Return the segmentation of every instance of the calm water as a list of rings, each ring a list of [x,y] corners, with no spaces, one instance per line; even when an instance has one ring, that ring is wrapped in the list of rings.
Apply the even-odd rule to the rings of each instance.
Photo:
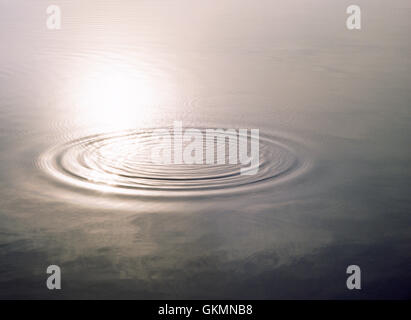
[[[411,298],[411,201],[410,197],[411,71],[411,5],[408,0],[380,1],[357,1],[363,12],[363,30],[350,32],[345,27],[347,1],[253,1],[249,0],[197,1],[61,1],[62,30],[46,29],[46,9],[50,1],[0,0],[0,298]],[[154,128],[168,128],[180,120],[186,128],[258,128],[260,132],[260,170],[256,176],[240,176],[236,165],[208,166],[191,165],[154,167],[147,160],[147,152],[157,141],[147,133]],[[46,268],[53,263],[62,268],[63,290],[50,292],[45,286]],[[362,268],[363,290],[355,292],[346,289],[346,267],[355,263]]]

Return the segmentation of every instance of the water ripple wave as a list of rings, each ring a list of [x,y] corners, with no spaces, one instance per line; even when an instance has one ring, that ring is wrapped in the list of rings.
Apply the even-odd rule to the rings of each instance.
[[[151,149],[158,141],[155,131],[146,129],[137,129],[120,132],[100,134],[88,136],[55,146],[41,155],[38,164],[49,176],[71,187],[88,189],[103,192],[135,196],[142,195],[170,196],[205,195],[211,192],[223,192],[248,191],[252,188],[277,183],[300,175],[308,166],[308,161],[297,154],[292,146],[294,142],[289,140],[260,133],[259,146],[259,171],[253,175],[242,175],[240,170],[246,166],[239,164],[229,164],[227,159],[226,164],[170,164],[164,165],[154,164],[151,160]]]

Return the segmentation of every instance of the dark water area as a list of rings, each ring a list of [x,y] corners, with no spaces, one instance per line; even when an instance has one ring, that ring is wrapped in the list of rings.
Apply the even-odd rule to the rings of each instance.
[[[405,0],[383,1],[358,0],[363,16],[363,30],[351,32],[345,27],[347,1],[233,1],[95,1],[61,1],[62,29],[49,31],[46,27],[48,1],[0,1],[0,299],[20,298],[233,299],[411,299],[411,204],[410,191],[411,77],[411,4]],[[241,176],[239,164],[153,166],[148,153],[159,141],[150,131],[170,127],[179,120],[185,128],[235,128],[259,129],[259,173]],[[63,290],[49,291],[45,285],[48,265],[61,266]],[[346,267],[357,264],[362,270],[362,291],[346,289]]]

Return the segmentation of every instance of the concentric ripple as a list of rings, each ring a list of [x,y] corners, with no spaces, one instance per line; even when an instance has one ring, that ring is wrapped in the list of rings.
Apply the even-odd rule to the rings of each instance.
[[[199,195],[217,192],[242,190],[256,187],[268,182],[274,183],[297,174],[305,164],[288,144],[286,140],[264,135],[260,132],[259,145],[259,165],[258,172],[253,175],[242,175],[240,170],[250,166],[250,164],[228,164],[228,138],[226,144],[225,164],[205,164],[183,164],[154,164],[151,159],[152,148],[160,139],[159,132],[151,129],[144,129],[94,135],[75,140],[52,148],[40,157],[40,166],[52,177],[70,186],[111,193],[130,195]],[[203,153],[205,158],[207,145],[204,143]],[[205,135],[206,130],[199,130]]]

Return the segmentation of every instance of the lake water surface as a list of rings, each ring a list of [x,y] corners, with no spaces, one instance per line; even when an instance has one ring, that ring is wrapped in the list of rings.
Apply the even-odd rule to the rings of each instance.
[[[128,1],[54,1],[62,10],[62,30],[47,30],[46,23],[48,1],[0,0],[0,298],[177,298],[246,298],[250,299],[297,298],[411,298],[411,200],[410,196],[411,162],[411,3],[406,0],[381,1],[361,0],[363,30],[350,32],[345,26],[347,2],[319,0]],[[170,128],[176,120],[188,128],[257,128],[260,132],[260,171],[254,176],[239,175],[237,165],[203,166],[199,165],[153,166],[147,160],[148,151],[157,141],[148,133],[157,128]],[[46,289],[46,267],[53,264],[61,266],[63,289],[57,292]],[[346,289],[346,267],[357,264],[362,269],[362,291]]]

